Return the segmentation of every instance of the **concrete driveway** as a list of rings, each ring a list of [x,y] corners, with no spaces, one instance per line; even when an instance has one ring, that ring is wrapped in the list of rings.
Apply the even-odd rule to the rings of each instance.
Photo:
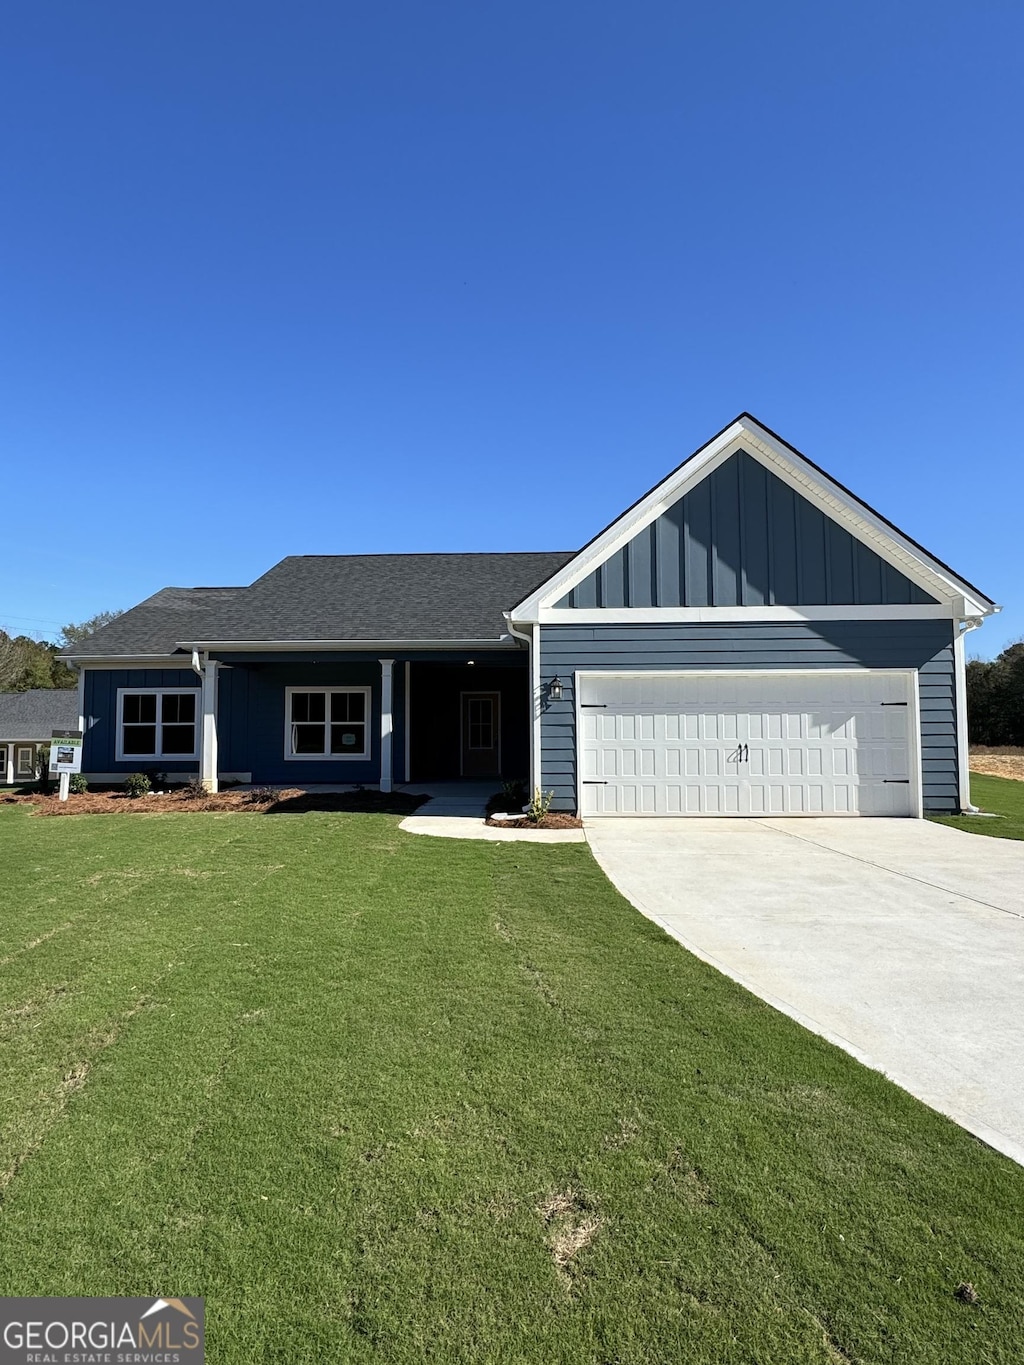
[[[587,835],[597,861],[618,889],[639,909],[692,951],[782,1011],[843,1048],[1024,1165],[1024,843],[969,834],[919,820],[742,820],[626,818],[587,822]]]

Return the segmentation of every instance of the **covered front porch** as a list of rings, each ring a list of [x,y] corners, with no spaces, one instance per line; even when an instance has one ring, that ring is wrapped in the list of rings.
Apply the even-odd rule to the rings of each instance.
[[[254,784],[325,785],[377,785],[386,792],[398,784],[526,778],[529,771],[529,671],[526,651],[516,648],[474,652],[410,652],[387,657],[353,652],[311,655],[225,652],[198,661],[202,684],[200,770],[205,784],[212,788],[228,774]]]

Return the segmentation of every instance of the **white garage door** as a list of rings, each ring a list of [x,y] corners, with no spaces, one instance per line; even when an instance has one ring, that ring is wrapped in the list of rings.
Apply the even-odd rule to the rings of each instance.
[[[901,672],[844,671],[640,675],[580,674],[580,802],[583,815],[916,815],[911,676]]]

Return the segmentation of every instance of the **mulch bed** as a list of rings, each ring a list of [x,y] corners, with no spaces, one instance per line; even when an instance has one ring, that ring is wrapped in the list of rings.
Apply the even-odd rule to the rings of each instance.
[[[500,820],[489,814],[484,823],[489,826],[508,829],[578,829],[583,828],[583,821],[574,815],[559,812],[549,813],[537,822],[524,815],[511,820]]]
[[[231,790],[197,797],[174,791],[131,799],[120,790],[92,791],[79,795],[72,795],[62,804],[56,794],[44,795],[39,793],[1,797],[3,803],[30,805],[33,815],[52,816],[95,814],[152,814],[215,812],[259,814],[295,814],[313,811],[409,815],[427,800],[424,796],[401,793],[383,793],[373,790],[337,793],[313,793],[294,788],[276,790],[273,800],[253,801],[247,792]]]

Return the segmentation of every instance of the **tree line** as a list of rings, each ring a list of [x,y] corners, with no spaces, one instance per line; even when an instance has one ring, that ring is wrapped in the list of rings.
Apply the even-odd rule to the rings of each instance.
[[[1009,645],[994,661],[971,660],[967,665],[966,672],[970,739],[972,743],[991,746],[1024,746],[1024,640]]]
[[[59,650],[75,645],[120,615],[121,611],[103,611],[81,623],[71,623],[63,627],[58,642],[38,641],[26,635],[12,636],[0,629],[0,692],[18,692],[33,689],[57,689],[70,688],[76,686],[77,674],[59,656]]]

